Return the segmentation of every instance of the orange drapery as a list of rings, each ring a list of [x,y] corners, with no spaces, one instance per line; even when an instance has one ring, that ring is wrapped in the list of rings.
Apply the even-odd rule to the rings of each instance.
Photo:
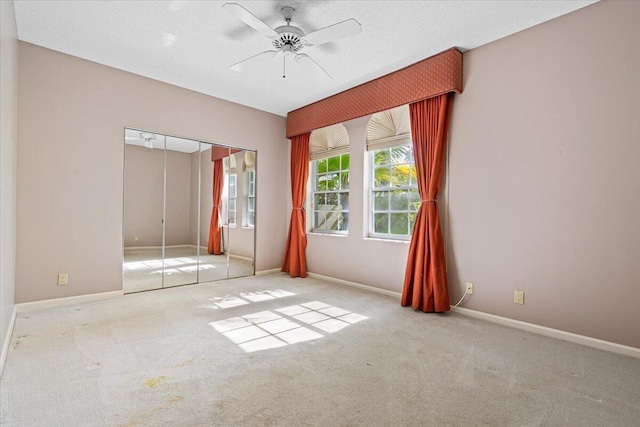
[[[305,213],[303,209],[306,193],[306,187],[309,171],[309,146],[310,132],[295,136],[291,140],[291,169],[292,211],[290,225],[286,245],[286,249],[281,271],[289,273],[291,277],[307,277],[306,264],[306,257],[305,252],[307,244],[306,235],[306,222]]]
[[[405,275],[401,305],[428,312],[442,312],[450,310],[445,255],[438,207],[436,201],[440,187],[445,158],[450,110],[453,94],[446,94],[410,104],[411,135],[418,181],[418,188],[422,201],[418,211],[411,240]]]
[[[213,160],[213,203],[210,224],[208,242],[208,253],[218,255],[222,253],[221,246],[221,229],[220,225],[223,182],[223,160],[221,158]]]

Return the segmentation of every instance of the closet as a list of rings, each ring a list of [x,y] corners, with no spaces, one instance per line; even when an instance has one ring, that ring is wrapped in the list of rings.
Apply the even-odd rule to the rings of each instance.
[[[254,274],[256,209],[257,153],[251,150],[127,128],[125,132],[124,153],[123,272],[123,291],[129,293],[227,279]]]

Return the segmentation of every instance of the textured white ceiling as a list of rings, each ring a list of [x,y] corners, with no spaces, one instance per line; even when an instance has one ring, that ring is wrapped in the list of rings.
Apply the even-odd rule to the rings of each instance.
[[[226,1],[35,1],[15,0],[15,6],[19,39],[25,41],[124,70],[280,115],[413,63],[454,46],[466,51],[591,4],[595,0],[553,1],[297,1],[251,1],[235,0],[272,27],[285,24],[278,11],[287,4],[297,11],[292,23],[307,33],[350,18],[355,18],[363,27],[360,35],[319,46],[308,47],[303,50],[334,76],[329,82],[317,82],[288,64],[287,79],[282,79],[282,57],[272,58],[259,68],[238,72],[230,70],[229,66],[252,55],[272,48],[270,40],[240,22],[229,18],[221,7]]]

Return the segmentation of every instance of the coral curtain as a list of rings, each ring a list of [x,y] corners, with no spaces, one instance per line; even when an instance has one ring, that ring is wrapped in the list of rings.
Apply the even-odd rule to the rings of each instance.
[[[445,254],[438,207],[436,201],[441,184],[442,171],[444,167],[450,111],[453,94],[446,94],[410,104],[411,133],[418,183],[418,188],[422,203],[418,211],[412,236],[407,263],[401,305],[428,312],[442,312],[450,310],[447,280]]]
[[[306,194],[306,188],[309,171],[309,148],[310,132],[295,136],[291,140],[291,174],[292,208],[290,225],[286,243],[286,249],[281,271],[289,273],[291,277],[307,277],[306,266],[306,257],[305,252],[307,244],[306,235],[306,222],[305,213],[303,208]]]
[[[208,253],[218,255],[222,253],[221,246],[221,229],[220,225],[221,213],[221,207],[223,184],[223,159],[213,159],[213,203],[210,224],[208,242]]]

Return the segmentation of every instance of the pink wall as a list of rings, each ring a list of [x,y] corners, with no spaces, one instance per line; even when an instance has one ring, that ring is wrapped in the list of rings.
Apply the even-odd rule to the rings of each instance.
[[[465,53],[465,85],[463,94],[455,99],[450,140],[449,265],[452,300],[461,296],[463,280],[475,282],[475,292],[465,307],[640,348],[640,186],[640,2],[605,1],[593,5],[474,50]],[[525,290],[525,305],[513,304],[513,290]]]
[[[128,127],[194,139],[245,147],[259,151],[260,159],[270,166],[261,170],[258,198],[270,202],[262,204],[257,216],[269,226],[258,230],[257,240],[256,267],[257,271],[279,267],[286,234],[286,195],[282,191],[286,178],[286,147],[284,118],[29,44],[20,41],[19,88],[17,237],[16,301],[24,302],[110,291],[122,289],[123,199],[123,128]],[[56,277],[59,272],[69,273],[69,286],[56,286]]]
[[[464,58],[464,92],[454,100],[450,141],[448,182],[441,195],[440,205],[446,230],[451,299],[455,303],[463,293],[463,281],[475,282],[475,294],[464,303],[464,307],[640,348],[640,167],[640,2],[603,2],[593,5],[465,53]],[[348,237],[308,235],[308,271],[398,292],[402,290],[408,244],[365,239],[367,202],[360,189],[364,188],[364,132],[368,117],[345,122],[351,141],[350,232]],[[525,305],[513,304],[513,290],[525,290]]]

